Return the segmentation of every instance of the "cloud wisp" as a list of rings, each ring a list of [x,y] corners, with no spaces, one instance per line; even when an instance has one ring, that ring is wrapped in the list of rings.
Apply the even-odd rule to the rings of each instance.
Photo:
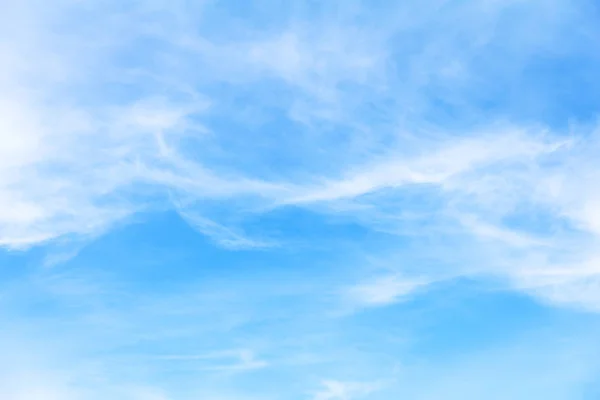
[[[0,384],[15,399],[130,398],[144,400],[171,399],[162,389],[132,386],[124,381],[147,381],[164,370],[202,374],[207,380],[206,393],[237,378],[256,389],[246,377],[270,373],[295,376],[298,370],[276,371],[278,357],[260,348],[292,346],[298,359],[312,355],[286,335],[322,344],[343,336],[343,319],[322,317],[322,308],[367,309],[376,316],[444,281],[460,278],[493,278],[511,290],[525,293],[544,303],[600,312],[600,129],[595,115],[600,104],[598,79],[600,32],[593,2],[559,0],[379,2],[251,2],[255,7],[223,1],[56,1],[51,5],[35,0],[9,1],[0,18],[0,245],[3,249],[68,248],[47,260],[45,267],[73,258],[77,249],[139,215],[169,210],[231,255],[246,249],[244,264],[258,265],[273,276],[240,266],[246,285],[185,286],[179,294],[164,293],[145,281],[119,291],[115,282],[105,286],[88,276],[82,282],[57,279],[57,287],[7,289],[0,299],[8,317],[38,298],[72,317],[48,325],[46,348],[51,348],[67,332],[73,332],[66,362],[44,366],[44,355],[20,358],[30,346],[17,329],[4,342],[18,344],[3,363]],[[321,391],[298,390],[317,400],[376,398],[387,388],[340,372],[338,381],[323,365],[360,363],[372,341],[357,339],[361,346],[326,346],[318,366],[298,385],[322,383]],[[253,255],[287,253],[315,276],[280,272],[279,260],[252,260]],[[115,349],[137,347],[154,362],[112,363]],[[65,373],[68,366],[102,352],[101,366],[86,362],[83,369]],[[353,255],[343,258],[336,241],[351,244]],[[188,339],[190,349],[173,347],[172,337]],[[300,249],[327,249],[303,259]],[[142,347],[151,343],[166,347],[154,352]],[[256,398],[237,394],[202,398]],[[344,313],[349,321],[370,313]],[[373,258],[381,268],[374,272],[368,265]],[[121,279],[137,266],[126,264]],[[124,366],[111,376],[108,365]],[[214,259],[194,262],[220,266]],[[104,387],[100,395],[86,389]],[[211,348],[238,349],[211,353]],[[10,372],[11,360],[22,359]],[[454,382],[443,384],[460,392]]]
[[[183,3],[154,1],[143,7],[126,1],[122,7],[61,2],[50,13],[31,2],[11,2],[3,17],[3,77],[1,82],[0,245],[18,249],[62,238],[96,236],[140,211],[174,208],[195,228],[229,248],[266,248],[286,238],[252,237],[244,233],[243,218],[283,207],[299,207],[354,219],[372,229],[406,234],[408,228],[420,231],[417,221],[444,221],[444,229],[474,242],[484,240],[494,254],[508,259],[516,252],[534,264],[509,268],[491,264],[487,272],[507,275],[535,293],[575,285],[580,276],[596,281],[593,251],[600,235],[596,162],[597,127],[564,129],[540,112],[532,123],[515,111],[519,100],[501,96],[495,114],[475,92],[498,92],[500,84],[527,85],[529,80],[514,68],[533,68],[541,57],[553,57],[552,51],[593,64],[597,59],[583,48],[580,40],[595,41],[584,10],[566,2],[487,2],[470,6],[442,5],[443,15],[424,13],[426,6],[411,5],[381,14],[357,6],[339,9],[292,7],[280,23],[274,19],[262,29],[232,25],[230,30],[211,28],[209,20],[215,9],[200,2],[191,10]],[[532,89],[536,104],[552,110],[554,97]],[[558,268],[564,272],[547,284],[544,271]],[[600,301],[589,295],[575,301],[599,308]],[[522,40],[515,35],[525,27],[537,26]],[[443,25],[458,20],[470,21],[459,27]],[[519,226],[509,222],[517,217],[528,222]],[[509,26],[507,19],[513,12],[520,16]],[[557,301],[564,296],[549,294]]]

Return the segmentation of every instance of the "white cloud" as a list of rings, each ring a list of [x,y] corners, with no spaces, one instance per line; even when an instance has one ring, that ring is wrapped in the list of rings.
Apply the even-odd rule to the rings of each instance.
[[[483,243],[495,259],[479,269],[518,281],[524,273],[529,279],[520,287],[538,293],[545,280],[527,272],[534,268],[556,269],[556,265],[571,265],[568,273],[577,276],[592,261],[600,233],[596,128],[567,135],[559,129],[540,130],[510,118],[523,103],[510,97],[499,114],[478,108],[480,94],[508,83],[526,83],[519,69],[555,48],[581,56],[586,50],[567,33],[582,25],[584,9],[567,2],[489,2],[457,6],[442,13],[430,13],[431,4],[408,5],[380,14],[352,6],[331,15],[326,7],[309,16],[258,29],[243,26],[227,33],[205,29],[207,10],[204,3],[190,11],[182,2],[153,1],[147,6],[61,2],[50,8],[39,7],[36,1],[12,2],[1,18],[2,35],[11,39],[1,43],[0,109],[0,246],[23,248],[64,237],[94,237],[137,212],[152,209],[176,208],[194,227],[228,247],[266,247],[278,240],[247,237],[238,219],[211,215],[207,200],[217,202],[232,215],[268,210],[278,206],[295,205],[326,213],[342,214],[374,229],[406,233],[404,215],[420,205],[397,201],[407,189],[429,187],[433,206],[415,211],[416,219],[433,220],[441,216],[453,228],[445,235],[462,235],[468,246]],[[232,88],[250,96],[257,110],[283,110],[291,120],[304,122],[298,137],[267,132],[259,145],[250,137],[239,145],[243,132],[215,131],[210,118],[237,110],[225,93]],[[584,278],[554,278],[549,297],[555,301],[600,304],[594,294],[576,297],[576,287],[597,277],[594,271]],[[379,282],[380,292],[363,285],[356,292],[363,303],[390,303],[412,288],[393,280]],[[545,214],[543,228],[515,227],[506,221],[529,214]],[[441,101],[453,110],[468,109],[454,121],[437,117],[434,105]],[[302,164],[266,161],[274,151],[283,159],[296,157]],[[532,101],[547,105],[544,92],[534,92]],[[507,267],[516,252],[528,261]],[[511,124],[486,126],[480,121],[509,120]],[[335,124],[335,134],[319,125]],[[527,264],[532,258],[545,260],[533,266]],[[229,146],[238,142],[234,155]]]
[[[554,151],[561,143],[546,143],[527,133],[510,130],[506,130],[490,135],[484,132],[471,138],[447,140],[441,144],[435,144],[424,149],[417,149],[423,154],[415,156],[390,151],[387,160],[369,165],[353,166],[355,172],[339,180],[327,182],[324,186],[299,197],[287,201],[294,203],[300,203],[337,200],[356,197],[388,188],[399,188],[413,184],[433,184],[452,190],[452,184],[462,175],[479,172],[487,167],[503,163],[517,163],[526,162]],[[460,186],[456,190],[469,190],[469,182],[459,182]],[[477,181],[480,176],[476,176],[473,180]]]
[[[362,398],[382,388],[380,383],[348,382],[334,380],[327,380],[322,382],[323,389],[313,396],[313,400],[350,400]]]
[[[178,210],[181,217],[195,229],[203,234],[208,236],[222,247],[231,249],[250,248],[256,249],[273,247],[277,244],[272,241],[256,239],[251,238],[232,227],[228,227],[196,214],[182,210]]]
[[[382,306],[395,303],[403,298],[413,294],[421,288],[431,283],[424,279],[411,279],[394,274],[382,276],[372,280],[358,284],[347,289],[346,296],[348,296],[350,302],[358,306],[366,307],[373,306]]]
[[[69,400],[113,398],[125,398],[135,400],[166,400],[170,399],[160,388],[142,384],[138,385],[124,382],[117,379],[111,380],[104,376],[106,372],[98,368],[98,362],[92,362],[79,357],[73,354],[73,349],[64,344],[51,348],[46,341],[39,338],[32,340],[24,336],[12,337],[7,330],[3,334],[2,352],[4,356],[0,364],[0,391],[4,400]]]
[[[199,362],[199,369],[207,371],[230,373],[238,373],[267,367],[269,365],[267,361],[257,359],[253,351],[247,349],[237,350],[215,352],[204,354],[165,355],[156,358],[167,361],[178,361]]]
[[[0,247],[25,248],[58,240],[65,250],[47,261],[56,263],[73,255],[69,239],[79,246],[139,212],[173,208],[193,227],[228,249],[276,247],[286,240],[244,226],[244,217],[290,206],[349,219],[374,234],[386,233],[378,255],[392,273],[367,277],[335,292],[354,308],[388,306],[425,291],[431,283],[460,276],[496,276],[543,301],[600,312],[600,167],[598,127],[560,128],[548,115],[559,109],[568,114],[568,95],[542,80],[539,63],[571,54],[578,65],[591,57],[597,24],[580,3],[563,0],[463,2],[457,6],[443,1],[411,2],[386,11],[344,2],[308,10],[291,1],[289,20],[265,14],[259,29],[245,16],[211,20],[209,1],[100,2],[9,0],[0,18],[0,86]],[[246,349],[204,354],[168,346],[160,362],[144,363],[100,356],[149,338],[165,346],[175,337],[230,339],[231,332],[255,320],[256,303],[247,312],[245,303],[260,297],[263,286],[229,304],[229,292],[144,298],[107,289],[96,279],[67,278],[38,282],[0,297],[8,309],[25,299],[58,306],[57,311],[77,313],[77,317],[44,321],[2,314],[6,321],[32,321],[28,333],[0,336],[0,397],[10,400],[66,400],[120,398],[147,400],[180,398],[177,386],[194,386],[182,375],[171,377],[173,388],[143,384],[185,365],[217,387],[231,376],[265,371],[277,357]],[[440,389],[420,385],[428,398],[469,393],[477,397],[495,385],[497,360],[504,361],[502,382],[515,383],[512,365],[522,363],[520,348],[510,352],[508,361],[494,353],[491,365],[479,360],[454,374],[442,370]],[[370,397],[383,387],[378,383],[325,380],[313,400],[351,400]],[[415,251],[394,246],[408,236],[424,243],[418,249],[430,261],[421,265],[417,256],[397,264],[397,253]],[[206,387],[198,398],[217,399],[249,398]],[[556,369],[545,374],[566,392],[587,370],[561,382]],[[480,384],[467,385],[485,363]],[[531,365],[552,365],[542,355]],[[277,331],[263,341],[281,341]],[[325,350],[319,367],[330,362]],[[561,357],[549,359],[569,366]],[[542,391],[536,377],[534,389]]]

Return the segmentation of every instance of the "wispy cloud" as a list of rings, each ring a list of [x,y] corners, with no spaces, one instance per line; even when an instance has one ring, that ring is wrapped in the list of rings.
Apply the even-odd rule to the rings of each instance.
[[[430,283],[424,279],[413,279],[399,276],[395,275],[385,275],[369,281],[358,284],[347,289],[346,294],[350,302],[359,307],[382,306],[392,304],[408,296],[413,295],[417,291]]]
[[[234,337],[244,328],[277,349],[286,335],[297,335],[316,348],[293,347],[301,354],[315,354],[325,347],[321,369],[297,384],[301,393],[332,372],[322,366],[333,360],[363,360],[321,343],[341,337],[343,321],[322,310],[337,304],[384,313],[417,296],[429,294],[428,286],[458,278],[494,278],[509,289],[525,293],[544,303],[600,311],[600,179],[598,109],[599,32],[595,2],[561,0],[452,2],[433,0],[421,2],[288,2],[162,1],[82,2],[62,0],[49,5],[36,0],[8,1],[0,17],[0,248],[13,250],[49,245],[50,257],[19,283],[7,279],[0,310],[20,325],[4,339],[27,353],[29,339],[50,350],[69,331],[62,357],[44,352],[11,370],[10,361],[3,363],[1,385],[12,398],[112,398],[167,399],[174,391],[146,386],[167,363],[172,372],[186,363],[223,380],[270,373],[279,357]],[[127,284],[129,266],[108,279],[114,259],[92,272],[84,268],[73,278],[60,267],[89,243],[140,215],[169,210],[222,248],[263,250],[244,253],[243,284],[194,282],[162,292],[140,277],[153,272],[135,270],[139,286]],[[315,400],[371,397],[378,387],[356,381],[325,381]],[[123,353],[163,354],[163,359],[146,368],[136,361],[110,374],[114,351],[150,344],[165,345],[160,349]],[[19,314],[37,313],[36,301],[66,317],[52,321]],[[186,260],[199,276],[215,261],[193,256]],[[189,339],[187,349],[169,345],[169,335]],[[287,259],[251,259],[258,254],[287,254]],[[30,324],[42,326],[46,336],[36,339]],[[86,357],[101,353],[99,365],[85,364]],[[302,271],[287,275],[288,263],[302,265]],[[205,389],[214,398],[243,398],[234,391],[228,397]],[[282,287],[309,287],[284,296]],[[208,348],[249,349],[211,354]],[[191,339],[200,337],[210,343],[201,348]],[[186,242],[161,231],[166,241]],[[61,373],[82,361],[84,369]],[[21,353],[13,351],[7,359],[18,359]]]
[[[168,361],[188,361],[209,363],[209,365],[201,365],[200,369],[209,371],[234,373],[263,368],[269,365],[267,362],[262,360],[256,359],[252,351],[248,350],[239,350],[235,351],[231,351],[215,352],[206,354],[192,355],[162,355],[155,358]],[[234,363],[227,363],[229,359],[233,359]]]
[[[4,35],[12,40],[3,44],[2,116],[0,159],[0,245],[19,249],[71,235],[94,237],[137,212],[173,207],[197,229],[228,248],[264,247],[277,242],[278,238],[256,239],[244,234],[242,213],[258,213],[290,205],[353,217],[362,224],[392,232],[406,231],[404,214],[411,211],[421,222],[435,217],[455,225],[455,232],[552,258],[556,243],[576,261],[580,246],[566,243],[570,234],[565,229],[516,227],[505,222],[528,207],[528,214],[545,213],[552,226],[564,222],[573,233],[597,241],[597,164],[591,149],[597,147],[597,128],[567,131],[553,125],[544,113],[530,124],[513,110],[520,105],[518,97],[502,98],[498,113],[491,112],[477,92],[497,92],[502,84],[518,85],[528,79],[514,68],[533,68],[541,57],[553,57],[556,51],[594,63],[595,58],[575,40],[595,41],[594,36],[581,30],[585,11],[566,2],[487,2],[466,7],[433,2],[431,6],[445,9],[440,14],[424,12],[429,6],[409,5],[380,13],[366,10],[362,6],[342,8],[332,15],[328,8],[291,8],[283,24],[274,19],[263,30],[243,25],[233,27],[227,39],[223,29],[210,30],[207,18],[216,11],[205,3],[194,7],[157,1],[143,7],[128,3],[122,7],[61,3],[50,14],[29,2],[11,5],[3,17]],[[245,117],[235,98],[247,97],[245,105],[258,127],[273,120],[272,112],[282,112],[286,120],[273,133],[243,132]],[[404,199],[408,191],[430,188],[427,209]],[[237,217],[216,218],[207,202],[218,202],[223,213]],[[553,99],[535,91],[537,104],[554,107]],[[444,107],[455,115],[454,122],[445,117]],[[85,27],[79,22],[93,15],[93,22]],[[517,38],[515,32],[537,26]],[[64,31],[49,28],[61,22]],[[448,21],[470,21],[459,26]],[[518,14],[509,26],[507,17]]]
[[[313,396],[313,400],[348,400],[361,398],[365,397],[381,388],[381,384],[377,383],[351,382],[345,382],[334,380],[327,380],[322,383],[323,389]]]

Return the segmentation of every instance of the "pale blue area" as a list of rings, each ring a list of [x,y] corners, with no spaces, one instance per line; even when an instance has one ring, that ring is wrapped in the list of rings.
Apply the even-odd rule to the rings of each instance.
[[[171,213],[142,217],[134,224],[111,232],[83,249],[78,255],[58,267],[40,270],[34,266],[40,262],[40,251],[23,254],[3,254],[3,291],[11,295],[1,301],[4,322],[17,315],[24,325],[17,328],[28,336],[36,336],[48,346],[70,340],[83,346],[79,355],[81,366],[99,359],[113,366],[116,380],[150,382],[169,388],[174,398],[191,398],[194,387],[216,386],[228,391],[279,398],[304,399],[308,388],[318,388],[323,375],[346,381],[387,381],[386,387],[369,398],[386,399],[402,396],[418,399],[439,398],[443,389],[445,398],[502,398],[594,399],[597,392],[599,319],[593,315],[546,307],[523,295],[505,291],[500,283],[459,279],[434,285],[422,293],[396,305],[359,311],[349,315],[331,315],[329,311],[337,306],[333,289],[356,274],[356,255],[379,247],[377,239],[349,224],[329,224],[313,215],[290,212],[256,221],[260,227],[283,229],[299,241],[318,236],[320,245],[255,251],[228,251],[214,246]],[[228,348],[252,348],[273,365],[228,376],[216,376],[204,370],[207,360],[161,360],[152,357],[205,354]],[[4,332],[16,328],[5,323]]]

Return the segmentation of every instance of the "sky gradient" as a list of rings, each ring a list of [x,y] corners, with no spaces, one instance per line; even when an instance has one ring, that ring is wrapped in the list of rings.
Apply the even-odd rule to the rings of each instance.
[[[440,400],[592,400],[600,398],[600,109],[600,6],[596,0],[365,1],[259,0],[0,0],[0,400]]]

